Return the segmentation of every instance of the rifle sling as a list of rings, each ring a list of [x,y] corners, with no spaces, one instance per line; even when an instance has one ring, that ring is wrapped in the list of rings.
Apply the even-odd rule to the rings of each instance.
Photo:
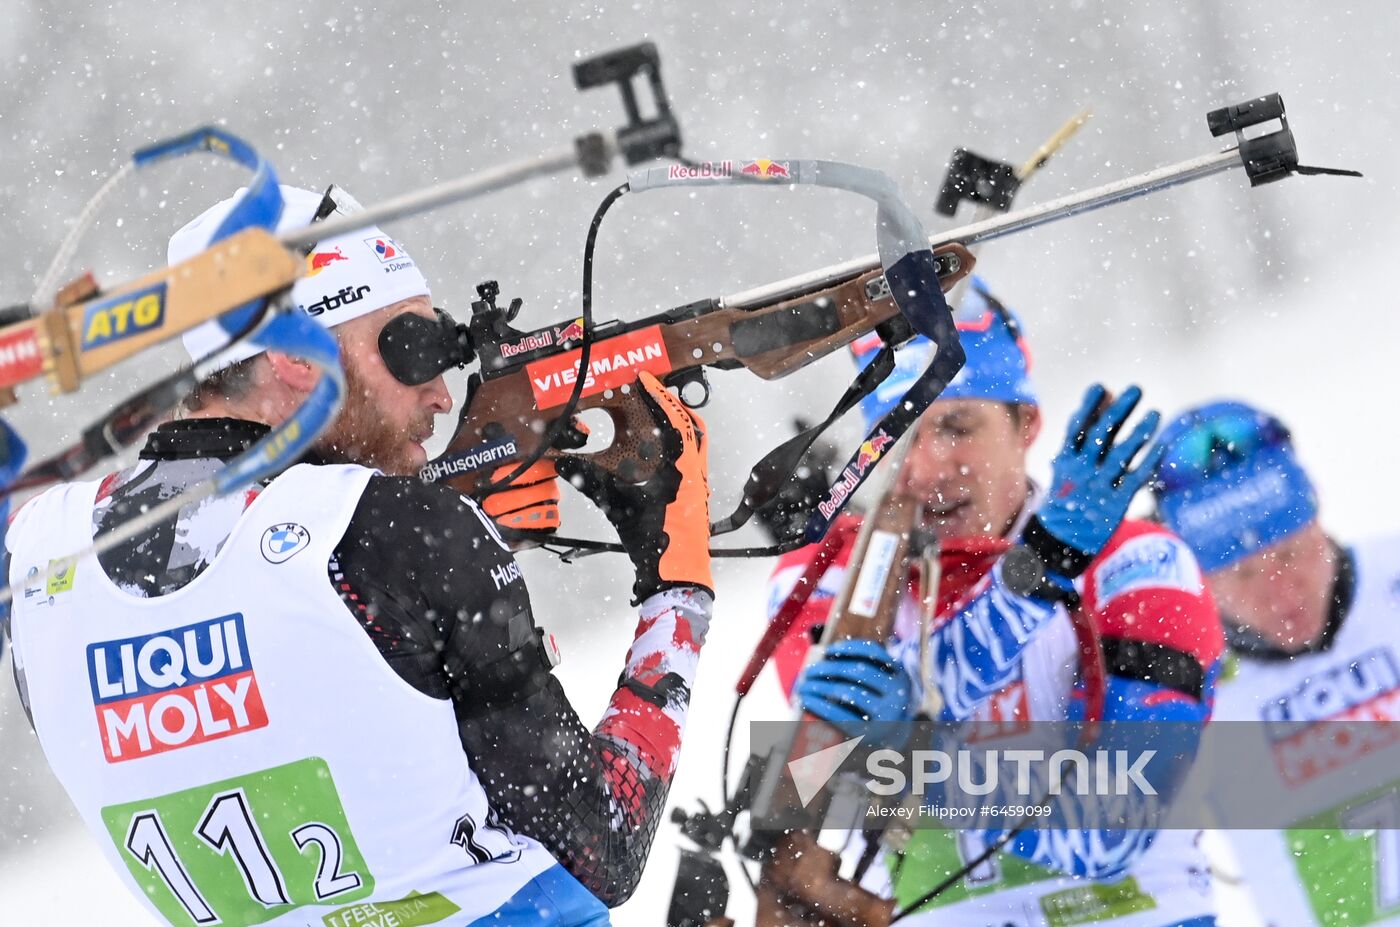
[[[747,522],[755,512],[774,500],[783,486],[793,479],[802,459],[813,444],[827,428],[872,392],[894,370],[894,349],[886,345],[857,376],[825,419],[780,444],[765,455],[751,470],[741,501],[730,515],[713,523],[711,527],[712,536],[736,530]]]

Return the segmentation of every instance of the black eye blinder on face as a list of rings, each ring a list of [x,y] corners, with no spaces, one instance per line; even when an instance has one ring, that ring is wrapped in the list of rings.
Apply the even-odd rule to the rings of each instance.
[[[447,313],[435,308],[435,318],[430,319],[419,314],[406,312],[396,317],[384,326],[378,340],[379,351],[389,372],[400,382],[409,386],[418,386],[428,382],[453,367],[463,367],[474,357],[466,326],[460,325]]]

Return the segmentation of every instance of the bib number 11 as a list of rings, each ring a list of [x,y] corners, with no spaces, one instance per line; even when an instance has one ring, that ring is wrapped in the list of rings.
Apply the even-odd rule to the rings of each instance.
[[[311,758],[269,770],[144,801],[103,809],[103,817],[133,876],[157,908],[174,924],[260,923],[305,904],[356,900],[371,894],[374,882],[352,837],[342,805],[323,759]]]

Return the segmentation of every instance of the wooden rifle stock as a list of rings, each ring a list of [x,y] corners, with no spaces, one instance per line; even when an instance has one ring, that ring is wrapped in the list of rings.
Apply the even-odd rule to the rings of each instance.
[[[631,383],[642,369],[677,387],[703,376],[703,368],[746,369],[764,379],[781,379],[885,324],[898,324],[899,310],[879,269],[804,293],[754,308],[730,308],[711,301],[630,323],[606,323],[595,327],[588,376],[576,410],[603,409],[612,419],[615,434],[608,448],[588,455],[595,464],[628,480],[643,480],[653,472],[659,456],[652,440],[653,425]],[[563,409],[579,372],[581,321],[574,320],[525,333],[500,324],[483,338],[481,326],[473,325],[482,371],[472,376],[458,427],[444,454],[424,469],[427,477],[443,480],[458,491],[479,496],[488,488],[493,473],[534,453],[547,430]],[[936,249],[944,292],[971,273],[975,258],[958,243]],[[555,448],[545,454],[552,458],[575,448]]]
[[[889,637],[918,552],[913,549],[915,536],[921,531],[922,500],[902,490],[898,476],[904,454],[900,449],[889,462],[889,485],[881,502],[865,517],[823,637],[822,648],[841,640],[862,638],[884,641]],[[840,927],[882,927],[890,922],[895,902],[877,896],[838,876],[839,855],[820,846],[812,832],[796,830],[782,834],[760,872],[757,927],[789,927],[817,923]],[[789,763],[845,741],[847,736],[818,717],[802,712],[798,714],[790,740],[776,749],[767,767],[754,808],[755,826],[801,811],[824,816],[830,799],[824,791],[804,805],[789,772]],[[814,648],[808,662],[820,656],[820,648]]]

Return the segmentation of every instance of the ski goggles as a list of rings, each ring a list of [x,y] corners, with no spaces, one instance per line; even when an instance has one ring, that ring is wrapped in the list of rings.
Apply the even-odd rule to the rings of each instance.
[[[1217,403],[1186,413],[1165,429],[1160,440],[1167,447],[1153,487],[1162,521],[1191,547],[1204,571],[1213,572],[1289,537],[1317,517],[1316,492],[1294,454],[1288,429],[1275,418],[1238,402]]]
[[[1285,425],[1275,417],[1238,402],[1220,402],[1189,411],[1164,429],[1158,441],[1167,448],[1158,469],[1156,489],[1159,495],[1188,487],[1200,485],[1267,450],[1278,448],[1291,448],[1291,434]]]
[[[433,319],[410,311],[400,314],[385,325],[378,338],[378,349],[387,369],[401,383],[408,386],[418,386],[428,382],[451,368],[462,368],[474,358],[467,326],[460,324],[446,312],[435,307]]]

